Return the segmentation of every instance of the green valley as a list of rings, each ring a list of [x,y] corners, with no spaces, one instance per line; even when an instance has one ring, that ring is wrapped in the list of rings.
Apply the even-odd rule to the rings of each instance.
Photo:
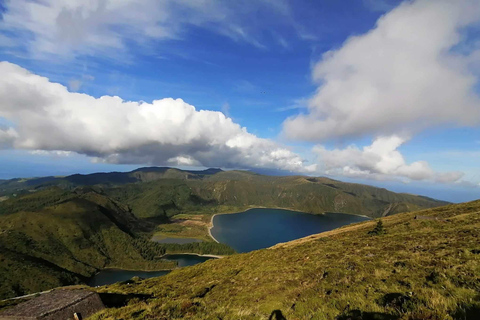
[[[104,268],[116,268],[138,270],[162,270],[175,268],[175,262],[160,259],[164,253],[187,253],[227,255],[235,252],[228,246],[214,242],[208,235],[208,228],[212,214],[219,213],[237,212],[254,207],[284,208],[316,214],[327,212],[339,212],[365,215],[371,217],[389,216],[396,213],[440,206],[447,203],[424,197],[407,194],[399,194],[383,189],[357,184],[345,183],[331,179],[296,176],[279,177],[260,175],[245,171],[223,171],[216,169],[193,171],[156,167],[140,169],[125,173],[107,173],[26,179],[0,180],[0,276],[3,280],[0,297],[7,298],[64,285],[85,283],[92,275]],[[149,240],[154,234],[158,237],[191,237],[204,240],[198,243],[178,244],[160,244]]]
[[[261,0],[251,1],[205,0],[0,0],[0,320],[480,320],[480,39],[480,0]]]
[[[98,271],[105,268],[117,268],[139,270],[162,270],[175,268],[175,262],[159,259],[163,254],[183,252],[223,254],[232,254],[233,250],[224,245],[213,242],[178,245],[172,244],[159,244],[149,240],[150,232],[156,224],[136,218],[127,207],[89,188],[78,188],[71,192],[59,188],[53,187],[0,202],[0,275],[2,282],[0,297],[4,298],[16,296],[69,284],[82,283]]]

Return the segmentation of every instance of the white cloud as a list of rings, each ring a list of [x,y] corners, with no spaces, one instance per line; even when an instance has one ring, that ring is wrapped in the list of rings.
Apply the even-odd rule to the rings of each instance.
[[[0,150],[3,149],[7,149],[12,147],[14,141],[18,138],[18,134],[17,133],[13,128],[9,127],[0,126]]]
[[[406,140],[398,136],[394,136],[382,137],[376,138],[370,146],[366,146],[361,149],[353,145],[343,149],[328,150],[324,147],[319,145],[314,148],[314,152],[318,155],[326,173],[330,175],[364,178],[382,180],[401,179],[405,181],[418,180],[428,180],[443,183],[447,183],[458,182],[464,174],[460,172],[451,172],[439,173],[434,171],[426,161],[418,161],[407,164],[402,154],[397,150]]]
[[[112,59],[112,55],[127,51],[127,47],[133,42],[136,46],[149,44],[151,40],[181,39],[187,26],[196,26],[208,29],[239,42],[245,42],[264,49],[262,33],[257,31],[262,27],[263,21],[254,21],[245,18],[253,13],[273,15],[278,23],[285,23],[286,19],[279,18],[288,15],[288,6],[285,0],[270,1],[264,0],[246,4],[227,1],[211,0],[190,1],[186,0],[144,0],[140,1],[130,0],[44,0],[40,1],[24,0],[16,0],[5,3],[6,10],[0,23],[0,31],[5,30],[14,35],[7,39],[12,46],[21,45],[36,58],[47,58],[53,55],[72,57],[78,55],[105,55]]]
[[[191,157],[187,156],[176,156],[178,157],[174,157],[167,160],[167,163],[174,164],[172,165],[189,166],[201,166],[201,163]]]
[[[53,150],[51,151],[41,150],[34,150],[29,152],[34,155],[48,156],[61,157],[68,157],[72,155],[74,153],[70,151]]]
[[[338,49],[324,54],[322,60],[315,65],[312,78],[320,84],[316,93],[309,102],[308,113],[289,118],[284,123],[284,131],[289,138],[303,140],[320,141],[330,138],[339,138],[366,135],[412,134],[427,127],[439,125],[477,125],[480,121],[480,100],[475,91],[478,80],[478,71],[472,67],[480,62],[480,46],[474,47],[469,50],[460,50],[475,38],[475,32],[469,32],[470,38],[463,32],[465,27],[477,28],[480,20],[480,2],[476,0],[419,0],[405,2],[379,19],[375,28],[365,34],[351,37]]]
[[[6,119],[5,123],[14,123],[0,128],[0,143],[19,149],[33,150],[37,153],[53,152],[74,152],[87,155],[101,161],[116,163],[149,164],[167,164],[247,168],[274,168],[293,171],[312,171],[312,167],[305,167],[303,161],[298,155],[268,139],[262,139],[250,133],[220,112],[196,109],[180,99],[175,100],[170,98],[156,100],[151,103],[126,101],[116,96],[104,96],[97,98],[84,94],[69,92],[65,87],[8,62],[0,62],[0,116]]]

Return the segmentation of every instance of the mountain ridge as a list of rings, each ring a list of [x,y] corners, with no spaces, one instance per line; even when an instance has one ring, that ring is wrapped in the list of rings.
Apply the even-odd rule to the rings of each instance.
[[[80,186],[98,186],[104,193],[117,200],[130,206],[138,217],[143,218],[159,216],[167,217],[178,213],[199,212],[220,213],[217,208],[228,212],[239,211],[256,206],[280,207],[309,213],[340,212],[365,215],[374,217],[448,204],[448,202],[423,196],[392,192],[384,188],[379,188],[361,184],[349,183],[324,177],[292,176],[269,176],[241,170],[226,171],[212,168],[199,171],[162,167],[146,167],[127,172],[96,173],[85,175],[77,174],[64,177],[48,177],[29,179],[16,179],[0,182],[0,196],[12,196],[54,186],[70,190]],[[151,194],[150,198],[146,199],[145,194]]]
[[[106,267],[138,268],[148,270],[171,268],[166,262],[158,261],[157,257],[167,252],[174,253],[189,252],[215,254],[229,254],[234,252],[227,246],[213,242],[208,235],[208,222],[214,213],[240,212],[253,207],[283,208],[315,214],[327,212],[341,212],[376,217],[389,216],[397,213],[440,206],[447,203],[419,196],[395,193],[382,188],[344,182],[322,177],[290,176],[269,176],[243,171],[224,171],[217,169],[197,171],[162,168],[143,168],[125,173],[98,173],[87,175],[73,175],[61,178],[55,177],[44,177],[33,179],[15,179],[0,183],[0,197],[0,244],[0,277],[6,278],[0,297],[7,297],[67,284],[83,282],[94,273]],[[150,241],[154,231],[156,235],[164,236],[201,238],[204,242],[185,245],[161,244]],[[23,265],[28,265],[33,274],[45,281],[38,283],[26,281],[28,275],[21,271]]]
[[[188,173],[199,176],[213,175],[221,172],[233,174],[236,173],[257,176],[264,176],[289,178],[294,177],[314,180],[321,179],[345,183],[339,180],[334,179],[322,176],[315,177],[300,175],[269,175],[257,173],[246,170],[233,170],[225,171],[219,168],[209,168],[202,170],[187,170],[170,167],[161,167],[151,166],[149,167],[142,167],[126,172],[115,171],[109,172],[100,172],[85,174],[73,174],[65,176],[51,176],[24,178],[0,179],[0,195],[5,192],[4,189],[8,183],[24,183],[29,186],[39,187],[46,183],[54,181],[65,180],[71,182],[76,182],[80,185],[91,185],[97,183],[91,183],[97,181],[105,183],[110,183],[114,182],[121,183],[127,183],[153,181],[149,179],[144,180],[145,176],[135,175],[137,173],[158,173],[165,174],[168,170],[172,171]],[[441,200],[426,196],[411,193],[401,192],[400,194],[412,195],[413,196],[424,197],[430,200],[441,201],[448,204],[448,201]],[[97,178],[111,176],[123,178],[115,182],[115,178],[102,180]],[[356,185],[360,185],[364,186],[366,184],[352,183],[348,184]],[[164,178],[162,175],[155,178],[160,179]],[[389,190],[385,188],[376,187],[379,189]]]

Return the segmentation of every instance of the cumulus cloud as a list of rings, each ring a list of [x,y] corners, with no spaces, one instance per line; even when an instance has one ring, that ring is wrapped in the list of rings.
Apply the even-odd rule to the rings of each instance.
[[[478,69],[473,66],[480,63],[480,47],[473,44],[480,17],[480,2],[476,0],[419,0],[405,2],[379,19],[374,29],[365,34],[350,37],[339,49],[327,52],[313,68],[313,79],[319,83],[319,88],[308,104],[308,112],[288,119],[284,122],[284,131],[290,138],[302,140],[321,141],[330,138],[346,138],[354,136],[371,135],[411,134],[418,130],[441,124],[466,126],[478,124],[480,119],[480,100],[475,91],[478,81]],[[466,27],[470,29],[467,37],[465,31]]]
[[[0,62],[0,115],[13,125],[0,127],[0,144],[19,149],[33,150],[37,153],[53,152],[58,155],[65,155],[69,152],[74,152],[92,157],[99,161],[114,163],[146,164],[195,165],[235,168],[274,168],[293,171],[309,171],[315,168],[304,166],[304,162],[298,155],[268,139],[262,139],[250,133],[220,112],[196,109],[180,99],[169,98],[147,102],[124,101],[119,96],[104,96],[97,98],[84,94],[70,92],[62,85],[51,82],[46,78],[33,74],[17,65],[6,62]]]
[[[5,30],[12,36],[6,39],[14,46],[20,46],[37,58],[44,58],[52,55],[73,56],[81,54],[92,55],[107,55],[111,58],[112,54],[126,50],[129,43],[145,45],[154,40],[181,39],[187,26],[195,26],[208,29],[239,42],[245,42],[258,47],[263,47],[261,34],[258,30],[263,22],[244,18],[252,14],[270,14],[278,18],[288,15],[288,6],[285,0],[264,0],[252,2],[247,6],[242,2],[211,0],[188,1],[184,0],[144,0],[140,1],[130,0],[44,0],[40,1],[24,0],[7,1],[0,24],[0,31]],[[274,19],[280,24],[288,19]]]
[[[464,174],[460,172],[453,172],[439,173],[434,171],[426,161],[418,161],[407,164],[402,154],[397,149],[403,144],[407,140],[395,135],[386,137],[380,137],[374,140],[370,146],[366,146],[361,149],[356,146],[352,145],[344,149],[327,150],[324,146],[316,146],[313,151],[318,155],[326,173],[331,175],[364,178],[381,180],[400,179],[405,181],[418,180],[427,180],[444,183],[458,182]]]
[[[18,136],[17,132],[13,129],[14,128],[8,127],[0,126],[0,149],[7,149],[12,147],[13,143]]]

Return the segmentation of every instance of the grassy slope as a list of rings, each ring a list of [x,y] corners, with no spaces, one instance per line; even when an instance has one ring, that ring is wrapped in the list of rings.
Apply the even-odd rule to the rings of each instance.
[[[166,276],[137,282],[127,285],[118,284],[102,288],[103,292],[136,293],[152,294],[153,298],[146,301],[132,301],[128,306],[118,309],[108,309],[92,319],[266,319],[277,309],[288,319],[388,319],[480,319],[480,201],[446,206],[414,213],[406,213],[382,218],[387,234],[376,236],[367,233],[375,227],[375,221],[364,222],[277,246],[273,248],[233,256],[174,271]],[[416,214],[424,216],[433,216],[444,220],[414,220]]]
[[[0,193],[18,192],[22,194],[0,202],[0,274],[5,280],[0,289],[0,297],[18,295],[60,285],[80,282],[97,270],[106,267],[120,267],[132,269],[159,269],[167,265],[155,261],[155,257],[166,252],[186,252],[228,254],[232,252],[230,248],[212,243],[191,244],[182,246],[170,245],[156,245],[135,237],[154,222],[165,222],[171,216],[183,213],[198,213],[233,212],[256,206],[288,208],[313,213],[336,211],[377,216],[441,205],[439,201],[411,195],[393,193],[383,189],[322,178],[264,176],[243,171],[218,172],[214,170],[201,173],[165,168],[144,168],[128,173],[114,173],[70,176],[62,178],[48,177],[35,179],[11,180],[0,183]],[[204,225],[165,224],[157,230],[164,235],[185,235],[205,238],[208,219],[202,219]],[[75,187],[83,184],[100,184],[94,187]],[[23,269],[25,265],[30,266],[30,273]],[[32,281],[30,274],[42,281]]]

